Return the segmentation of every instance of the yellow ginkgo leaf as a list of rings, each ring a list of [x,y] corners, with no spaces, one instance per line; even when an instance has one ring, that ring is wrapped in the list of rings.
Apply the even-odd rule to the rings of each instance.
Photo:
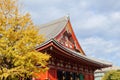
[[[44,42],[44,40],[45,40],[43,36],[39,34],[39,31],[33,23],[31,19],[30,14],[26,13],[27,14],[22,14],[19,12],[18,1],[16,0],[0,0],[0,80],[16,80],[20,78],[21,77],[23,78],[32,76],[34,72],[44,71],[48,69],[46,66],[48,61],[50,57],[49,55],[38,52],[35,50],[36,46]],[[40,67],[45,67],[44,69],[42,68],[38,68],[37,65],[42,66]]]

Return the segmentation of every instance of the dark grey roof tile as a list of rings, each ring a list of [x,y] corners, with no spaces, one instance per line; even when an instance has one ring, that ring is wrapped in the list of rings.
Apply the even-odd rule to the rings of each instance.
[[[64,29],[69,19],[66,15],[65,17],[63,17],[59,19],[52,21],[46,24],[40,25],[40,32],[39,33],[45,36],[46,40],[48,40],[55,37],[56,36]]]

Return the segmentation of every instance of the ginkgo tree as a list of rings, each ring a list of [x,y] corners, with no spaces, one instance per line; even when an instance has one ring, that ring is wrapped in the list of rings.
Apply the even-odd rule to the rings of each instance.
[[[39,34],[39,30],[33,23],[29,14],[27,13],[23,13],[25,14],[20,13],[18,5],[18,1],[16,0],[0,0],[0,80],[19,80],[20,78],[23,80],[30,77],[30,76],[34,76],[33,74],[38,72],[40,71],[44,71],[48,68],[46,67],[47,63],[48,59],[49,61],[50,56],[45,53],[43,53],[36,51],[36,46],[37,46],[44,42],[45,39],[44,39],[42,35]],[[45,68],[42,68],[43,67]]]

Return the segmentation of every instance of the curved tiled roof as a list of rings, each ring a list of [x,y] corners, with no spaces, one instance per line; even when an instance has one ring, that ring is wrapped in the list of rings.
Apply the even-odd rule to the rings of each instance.
[[[84,60],[88,62],[93,63],[99,65],[100,69],[101,68],[112,66],[112,63],[101,60],[90,57],[83,55],[78,52],[72,50],[64,46],[61,46],[63,45],[59,43],[59,42],[52,38],[52,39],[49,40],[45,42],[39,46],[37,47],[40,48],[49,43],[52,42],[63,50],[74,56]]]
[[[57,35],[64,29],[69,19],[70,18],[66,16],[64,17],[63,17],[59,19],[52,21],[46,24],[40,25],[40,32],[39,33],[44,35],[46,39],[47,40],[48,40],[55,37]]]
[[[54,43],[56,44],[54,45],[60,46],[58,47],[72,55],[73,56],[77,57],[88,62],[99,65],[100,67],[101,68],[111,66],[112,64],[108,62],[93,58],[80,54],[80,53],[66,47],[62,45],[60,44],[62,43],[60,43],[54,39],[66,26],[69,20],[69,18],[70,17],[67,16],[63,17],[59,19],[52,21],[46,24],[40,25],[40,32],[39,33],[44,35],[46,39],[46,41],[44,43],[37,47],[38,48],[40,48],[52,41]]]

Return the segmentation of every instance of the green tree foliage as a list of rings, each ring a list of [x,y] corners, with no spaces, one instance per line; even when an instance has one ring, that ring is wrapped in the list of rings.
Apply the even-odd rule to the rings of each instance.
[[[120,80],[120,71],[118,70],[113,70],[108,72],[103,76],[102,80]]]
[[[38,73],[37,72],[43,71],[47,69],[46,64],[47,66],[47,61],[49,60],[50,56],[45,53],[44,54],[37,51],[36,51],[35,47],[39,45],[44,42],[44,40],[43,36],[39,34],[39,29],[37,29],[35,25],[33,23],[31,19],[29,14],[28,13],[24,14],[19,13],[18,2],[17,0],[0,0],[0,80],[16,80],[19,78],[23,78],[22,80],[27,77],[30,77],[34,72]],[[41,68],[39,67],[46,67],[45,69]]]

